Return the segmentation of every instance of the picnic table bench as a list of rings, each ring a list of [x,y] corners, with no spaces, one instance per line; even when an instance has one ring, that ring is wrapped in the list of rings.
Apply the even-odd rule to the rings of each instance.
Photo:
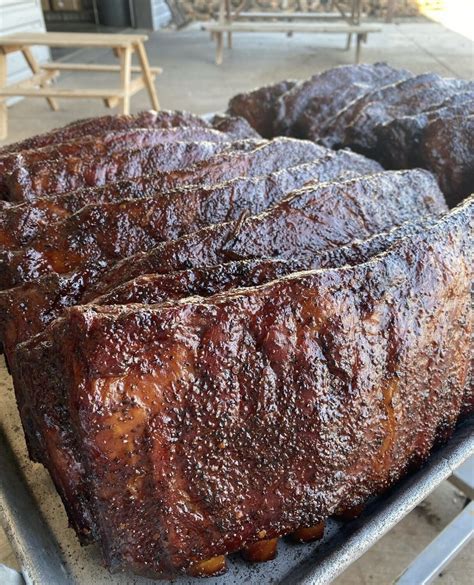
[[[146,87],[153,108],[159,110],[159,103],[154,83],[156,76],[163,71],[157,67],[150,67],[144,43],[149,38],[145,35],[127,34],[78,33],[46,32],[48,33],[17,33],[0,37],[0,140],[7,137],[7,111],[6,98],[13,96],[45,98],[53,111],[60,109],[56,98],[98,98],[104,100],[107,107],[112,108],[120,105],[122,113],[128,114],[130,110],[130,97]],[[90,47],[111,49],[119,59],[119,65],[98,64],[54,62],[38,64],[30,48],[36,45],[42,45],[50,47]],[[50,85],[51,81],[59,75],[61,71],[80,72],[120,72],[120,86],[111,88],[85,87],[72,89]],[[7,54],[20,51],[33,72],[31,77],[18,83],[7,85]],[[139,66],[132,66],[132,53],[137,53]],[[132,78],[132,73],[140,73],[138,77]]]
[[[228,47],[232,47],[232,36],[233,32],[285,33],[290,36],[294,33],[310,33],[343,34],[347,35],[346,49],[350,48],[353,33],[357,40],[356,44],[355,59],[358,64],[360,60],[361,46],[362,42],[366,42],[368,34],[381,31],[380,27],[366,24],[361,24],[360,20],[361,8],[361,0],[352,0],[350,13],[346,13],[343,7],[335,0],[334,4],[340,13],[291,12],[285,11],[262,12],[244,11],[247,2],[244,0],[236,10],[232,12],[229,0],[220,0],[218,20],[203,24],[203,28],[209,32],[216,42],[216,64],[220,65],[223,61],[224,33],[228,34]]]

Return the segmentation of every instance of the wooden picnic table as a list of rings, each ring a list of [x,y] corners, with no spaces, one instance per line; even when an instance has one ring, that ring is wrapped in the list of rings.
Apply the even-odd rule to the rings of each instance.
[[[6,98],[14,96],[45,98],[53,111],[60,109],[56,98],[96,98],[103,99],[107,107],[115,107],[120,105],[122,113],[128,114],[130,110],[130,97],[146,87],[153,108],[159,110],[159,103],[154,82],[157,74],[161,73],[161,68],[150,67],[144,44],[148,35],[124,34],[77,33],[45,32],[47,33],[22,33],[0,36],[0,138],[6,138],[8,127]],[[107,48],[111,49],[120,61],[117,65],[53,62],[39,65],[30,48],[36,44],[50,47]],[[90,87],[69,89],[52,86],[51,81],[59,75],[61,71],[102,72],[120,72],[120,87],[103,89]],[[21,51],[32,72],[31,77],[18,83],[7,85],[7,54]],[[137,53],[139,66],[132,66],[132,54]],[[140,73],[138,77],[132,78],[132,73]]]
[[[334,33],[347,35],[346,51],[350,48],[352,35],[356,35],[356,62],[360,62],[361,43],[366,41],[369,33],[380,32],[381,28],[360,23],[362,0],[351,0],[349,12],[339,0],[332,0],[332,4],[339,12],[328,15],[312,12],[294,12],[284,11],[262,12],[244,11],[248,4],[248,0],[243,0],[233,12],[230,0],[220,0],[217,21],[211,22],[204,25],[205,30],[208,30],[216,41],[216,64],[221,64],[223,60],[223,35],[227,32],[228,48],[232,48],[232,33],[237,32],[282,32],[291,36],[294,32],[311,33]],[[320,20],[324,22],[307,22]]]

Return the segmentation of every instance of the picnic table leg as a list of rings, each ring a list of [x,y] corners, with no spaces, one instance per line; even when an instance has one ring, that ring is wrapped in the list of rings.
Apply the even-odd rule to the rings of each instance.
[[[361,44],[364,39],[365,34],[357,34],[356,54],[355,57],[355,63],[358,64],[360,63],[361,45]]]
[[[394,15],[395,11],[395,1],[393,0],[389,0],[387,5],[387,9],[385,21],[387,23],[391,23],[393,20]]]
[[[149,95],[151,103],[153,108],[158,111],[160,107],[159,101],[157,95],[156,90],[151,72],[146,50],[143,43],[139,42],[137,46],[138,55],[142,70],[145,82]]]
[[[358,25],[360,24],[361,8],[361,0],[357,0],[356,15],[356,19],[355,23]]]
[[[227,21],[230,21],[230,4],[229,0],[220,0],[219,4],[218,23],[223,26],[226,22],[226,14],[227,16]],[[223,32],[217,32],[215,36],[216,42],[216,64],[219,65],[223,62]],[[231,44],[231,40],[228,36],[228,39]]]
[[[25,59],[33,74],[39,74],[41,71],[39,65],[29,47],[23,47],[22,52]],[[56,99],[50,97],[46,98],[51,110],[55,111],[59,111],[59,105]],[[48,84],[45,82],[41,82],[40,85],[41,88],[45,88]]]
[[[216,63],[217,65],[221,65],[223,61],[223,34],[220,30],[219,32],[216,32]]]
[[[360,0],[352,0],[351,5],[351,14],[348,20],[351,25],[355,24],[357,20],[357,16],[356,15],[358,10],[357,6],[360,5]],[[352,34],[348,34],[347,38],[346,49],[348,51],[351,47],[352,38]]]
[[[231,21],[231,9],[230,0],[226,0],[225,5],[227,22],[230,23]],[[232,47],[232,32],[229,31],[227,35],[227,40],[228,48],[231,49]]]
[[[8,117],[7,109],[6,98],[0,97],[0,139],[4,139],[7,138],[8,130]],[[5,87],[7,83],[7,58],[6,54],[0,51],[0,88]]]
[[[127,47],[120,50],[121,74],[122,89],[123,93],[122,102],[122,114],[129,114],[130,110],[130,89],[131,67],[131,47]]]

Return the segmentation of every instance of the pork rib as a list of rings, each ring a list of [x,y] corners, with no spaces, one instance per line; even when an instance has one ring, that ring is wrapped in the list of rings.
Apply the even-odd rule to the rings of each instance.
[[[471,274],[467,225],[472,219],[472,201],[439,221],[434,227],[394,245],[388,252],[356,266],[295,274],[252,289],[230,292],[204,299],[192,298],[159,306],[73,307],[51,332],[50,349],[22,361],[22,379],[35,384],[46,368],[63,386],[68,417],[80,444],[80,458],[86,472],[101,549],[108,567],[171,576],[184,570],[191,573],[198,561],[237,550],[262,538],[273,538],[319,522],[339,508],[360,503],[390,486],[411,467],[425,460],[434,444],[447,438],[457,422],[469,369],[470,303]]]
[[[119,305],[135,303],[149,304],[159,304],[168,300],[198,295],[204,297],[233,288],[253,286],[267,282],[299,270],[322,268],[334,268],[349,265],[353,266],[366,261],[372,257],[383,252],[401,240],[418,234],[432,227],[438,220],[438,216],[428,216],[414,222],[407,222],[389,231],[377,234],[365,240],[355,240],[349,244],[320,253],[314,256],[308,264],[293,260],[267,259],[239,260],[202,268],[197,268],[162,274],[156,273],[139,276],[118,286],[102,296],[93,299],[93,305]]]
[[[403,115],[412,115],[422,112],[442,103],[451,96],[461,92],[473,91],[474,83],[461,80],[443,78],[435,74],[423,74],[371,91],[359,99],[355,100],[333,118],[320,136],[321,143],[331,147],[349,145],[359,152],[374,154],[377,141],[375,128]]]
[[[163,243],[148,253],[139,253],[118,263],[101,278],[97,286],[86,298],[93,294],[100,294],[115,286],[140,274],[155,272],[166,272],[200,266],[218,264],[229,260],[264,257],[294,258],[303,262],[322,250],[344,245],[354,239],[367,237],[423,215],[440,213],[446,210],[446,205],[435,179],[430,173],[420,170],[405,171],[389,171],[366,177],[306,187],[262,214],[209,227],[177,240]]]
[[[93,261],[104,265],[153,247],[163,241],[172,240],[210,225],[239,218],[243,213],[256,214],[268,208],[282,199],[292,191],[310,183],[329,181],[341,177],[347,178],[369,173],[380,166],[367,159],[347,152],[336,153],[332,152],[312,163],[295,167],[265,176],[252,178],[241,178],[212,187],[188,189],[141,199],[127,200],[104,204],[88,205],[75,214],[60,222],[43,224],[43,231],[24,248],[6,251],[0,254],[0,287],[9,288],[18,284],[36,279],[43,274],[52,271],[60,273],[69,272],[81,264]],[[16,237],[11,222],[0,239]],[[25,225],[22,221],[17,229],[18,239],[24,238]],[[27,237],[31,236],[33,225],[31,219],[26,232]]]
[[[90,300],[139,275],[158,272],[163,273],[189,268],[209,266],[237,259],[270,257],[291,258],[308,267],[315,256],[327,250],[346,244],[356,238],[364,238],[425,215],[440,213],[447,208],[434,178],[427,171],[387,172],[342,182],[326,183],[300,190],[271,209],[258,215],[209,227],[177,240],[163,243],[147,253],[140,253],[120,262],[104,274],[104,267],[93,261],[67,274],[54,273],[25,284],[0,293],[0,333],[8,363],[13,361],[12,352],[18,343],[43,330],[48,323],[62,314],[66,307]]]
[[[269,173],[280,169],[315,160],[327,153],[328,149],[311,142],[285,138],[280,138],[270,142],[249,140],[237,141],[230,143],[212,143],[211,145],[219,154],[193,165],[185,160],[179,170],[165,171],[156,169],[157,163],[153,151],[150,163],[146,163],[147,153],[132,152],[132,157],[142,161],[138,168],[125,164],[125,171],[130,172],[133,178],[128,181],[112,181],[112,177],[107,177],[109,184],[102,187],[108,192],[120,190],[120,198],[134,197],[145,188],[151,190],[154,195],[157,189],[170,190],[188,184],[199,183],[205,186],[240,176],[254,176]],[[165,156],[166,168],[176,168],[176,164]],[[188,144],[188,142],[162,146],[164,150],[171,148],[178,148],[178,144]],[[106,161],[106,168],[110,168],[112,161]],[[67,181],[71,180],[66,169],[65,176]],[[125,172],[119,168],[119,175]],[[80,174],[78,180],[83,180]],[[159,149],[156,154],[159,158]]]
[[[461,93],[454,96],[442,103],[440,107],[436,107],[421,113],[399,117],[386,124],[375,127],[377,138],[377,156],[386,168],[398,169],[415,167],[420,165],[419,150],[424,141],[423,135],[429,123],[435,120],[442,119],[447,121],[454,117],[474,114],[474,95],[470,93]]]
[[[164,110],[159,112],[153,111],[146,111],[133,115],[109,115],[101,117],[97,117],[76,121],[66,126],[14,143],[4,146],[0,150],[0,155],[39,148],[72,140],[90,135],[96,136],[111,131],[120,131],[135,128],[151,128],[160,129],[189,126],[194,127],[209,128],[209,124],[204,119],[191,113],[180,111],[168,111]]]
[[[409,78],[413,75],[405,69],[396,69],[384,63],[377,63],[373,65],[366,64],[343,66],[333,68],[313,76],[309,79],[289,90],[279,98],[276,108],[276,114],[274,122],[275,134],[281,134],[306,138],[311,138],[324,128],[326,122],[354,100],[377,88]]]
[[[38,168],[38,164],[47,164],[47,161],[75,157],[101,156],[133,149],[149,148],[163,143],[178,142],[198,142],[202,141],[219,142],[231,141],[229,135],[213,129],[188,127],[179,127],[168,129],[146,129],[140,128],[117,132],[108,132],[102,135],[94,136],[86,136],[72,141],[24,151],[11,153],[0,156],[0,196],[8,198],[8,191],[7,176],[20,169],[20,176],[26,178],[30,173]]]
[[[252,149],[262,143],[252,140],[230,142],[218,141],[198,141],[167,143],[159,143],[154,146],[142,149],[132,148],[111,154],[101,154],[43,161],[21,166],[5,177],[5,183],[8,189],[7,199],[13,201],[21,201],[34,199],[38,197],[59,193],[63,193],[87,186],[97,186],[127,178],[132,178],[154,173],[158,171],[169,171],[188,167],[198,162],[205,161],[220,152]]]
[[[423,135],[423,142],[420,148],[420,159],[423,166],[428,169],[436,176],[450,206],[457,204],[466,196],[474,192],[474,115],[456,116],[448,120],[438,119],[431,121],[426,128]]]

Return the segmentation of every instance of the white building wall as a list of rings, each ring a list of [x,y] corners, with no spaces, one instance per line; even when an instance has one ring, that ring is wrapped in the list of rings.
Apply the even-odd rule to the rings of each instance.
[[[45,31],[45,25],[40,0],[0,0],[0,35],[4,35],[19,32],[41,32]],[[21,53],[16,52],[8,55],[7,59],[8,83],[15,83],[31,75],[31,72]],[[33,47],[33,52],[38,61],[44,62],[50,59],[49,49],[45,47]]]

